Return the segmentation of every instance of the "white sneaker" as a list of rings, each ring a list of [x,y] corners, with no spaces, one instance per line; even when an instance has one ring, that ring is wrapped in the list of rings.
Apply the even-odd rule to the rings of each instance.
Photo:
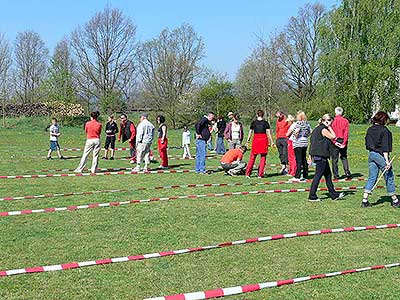
[[[137,161],[131,160],[130,159],[130,164],[135,164],[136,162]]]
[[[132,169],[132,172],[139,172],[140,170],[140,166],[136,166],[136,167]]]
[[[143,172],[148,172],[149,170],[149,168],[148,167],[144,167],[143,170]]]
[[[300,182],[301,180],[301,179],[294,177],[295,178],[291,178],[290,181],[293,182]]]

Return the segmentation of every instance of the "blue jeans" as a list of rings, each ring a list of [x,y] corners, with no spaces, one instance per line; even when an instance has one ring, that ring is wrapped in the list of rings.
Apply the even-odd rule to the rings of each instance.
[[[204,173],[206,170],[205,171],[206,152],[206,141],[199,139],[197,139],[196,142],[196,154],[195,167],[195,171],[198,173]]]
[[[226,150],[224,142],[224,137],[217,137],[217,146],[216,153],[219,154],[225,154]]]
[[[368,161],[369,172],[369,176],[365,187],[364,192],[370,194],[372,193],[372,189],[376,183],[378,178],[379,170],[384,171],[386,164],[384,157],[380,154],[376,152],[370,151]],[[395,190],[394,177],[393,168],[390,168],[384,175],[385,180],[386,182],[387,192],[389,196],[395,195]]]

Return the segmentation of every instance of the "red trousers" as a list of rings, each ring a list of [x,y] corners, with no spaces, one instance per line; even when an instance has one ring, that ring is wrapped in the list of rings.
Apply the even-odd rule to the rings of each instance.
[[[166,167],[168,167],[168,156],[167,152],[168,140],[167,138],[164,139],[164,143],[161,142],[161,138],[159,138],[158,141],[158,149],[159,155],[161,159],[161,166]]]
[[[293,142],[290,140],[288,140],[288,154],[289,170],[289,174],[293,176],[295,176],[296,170],[296,162],[294,150],[293,146]]]
[[[246,176],[250,176],[252,172],[255,161],[258,154],[254,154],[252,151],[250,154],[250,156],[246,170]],[[267,153],[263,154],[260,154],[260,163],[258,171],[258,176],[260,177],[264,177],[265,171],[265,166]]]

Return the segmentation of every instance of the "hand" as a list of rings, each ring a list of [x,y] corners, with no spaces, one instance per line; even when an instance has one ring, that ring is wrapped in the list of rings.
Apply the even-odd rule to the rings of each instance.
[[[248,148],[249,148],[249,142],[246,142],[245,146]]]
[[[164,140],[163,141],[162,139],[161,144],[164,144]]]
[[[196,139],[200,139],[202,136],[200,134],[196,134]]]
[[[386,161],[386,163],[385,170],[389,170],[391,167],[391,162],[390,161]]]
[[[118,143],[119,142],[122,140],[118,139]]]

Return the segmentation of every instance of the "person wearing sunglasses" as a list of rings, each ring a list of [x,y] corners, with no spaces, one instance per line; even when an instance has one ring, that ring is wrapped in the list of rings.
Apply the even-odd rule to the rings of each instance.
[[[327,187],[332,200],[337,200],[344,197],[344,193],[338,193],[335,189],[332,180],[332,173],[329,165],[330,151],[330,144],[336,140],[336,136],[331,126],[332,120],[331,115],[325,114],[321,119],[318,126],[313,131],[311,135],[311,143],[309,152],[313,159],[316,165],[315,174],[311,186],[309,194],[309,201],[320,201],[320,200],[316,193],[320,182],[323,176],[325,178]],[[339,147],[344,147],[340,143],[334,142]]]

